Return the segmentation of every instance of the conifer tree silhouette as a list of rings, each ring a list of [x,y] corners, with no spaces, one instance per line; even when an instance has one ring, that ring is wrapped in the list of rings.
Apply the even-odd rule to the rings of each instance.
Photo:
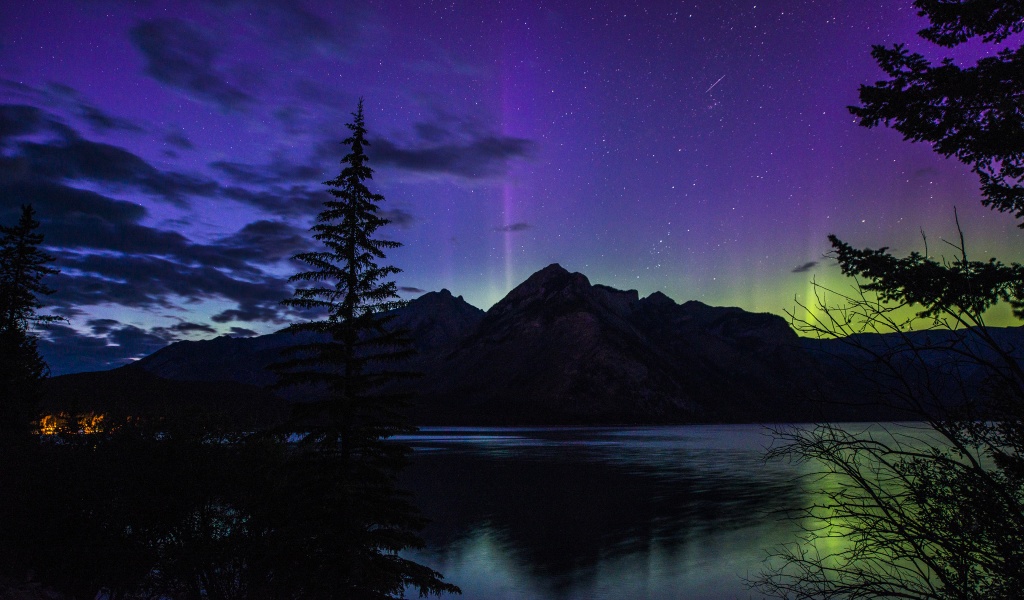
[[[54,293],[43,281],[45,276],[57,274],[58,270],[47,265],[55,259],[42,250],[43,235],[35,231],[41,225],[34,218],[34,210],[31,205],[23,205],[19,222],[13,226],[0,226],[0,391],[0,435],[7,439],[12,435],[27,433],[39,398],[41,380],[48,375],[48,367],[38,352],[35,335],[30,331],[33,325],[58,321],[59,317],[36,313],[42,306],[39,297]]]
[[[414,352],[405,333],[390,326],[395,310],[404,305],[390,276],[401,272],[397,267],[381,264],[387,250],[399,247],[400,243],[375,237],[377,230],[390,222],[378,213],[383,196],[370,191],[365,183],[373,177],[366,153],[368,145],[361,99],[344,143],[348,148],[340,175],[326,182],[332,198],[326,201],[311,231],[325,249],[294,256],[309,268],[289,278],[300,285],[284,304],[297,309],[322,311],[324,318],[292,325],[288,330],[309,336],[306,342],[286,350],[287,359],[275,365],[282,386],[301,386],[319,398],[297,403],[293,428],[305,437],[293,460],[294,488],[303,490],[292,499],[288,513],[301,516],[294,525],[281,529],[286,538],[280,546],[301,551],[289,570],[289,586],[316,597],[333,594],[347,598],[401,598],[407,585],[426,595],[460,591],[443,581],[439,573],[397,555],[402,550],[423,545],[416,532],[424,523],[415,508],[395,489],[395,479],[409,447],[387,438],[414,431],[402,413],[406,396],[383,391],[384,384],[413,375],[389,367]]]

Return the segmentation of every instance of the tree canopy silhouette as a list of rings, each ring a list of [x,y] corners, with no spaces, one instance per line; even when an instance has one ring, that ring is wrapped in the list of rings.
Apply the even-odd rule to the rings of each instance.
[[[365,183],[373,177],[365,150],[369,146],[361,99],[344,143],[348,148],[340,175],[326,183],[332,198],[326,201],[311,231],[324,248],[293,257],[309,267],[289,279],[301,285],[284,304],[293,308],[325,312],[324,318],[291,325],[289,331],[307,336],[305,342],[286,350],[287,359],[275,365],[282,386],[301,386],[313,397],[297,404],[293,427],[303,435],[302,451],[294,455],[299,512],[289,508],[292,515],[302,515],[287,531],[281,545],[300,550],[291,571],[294,583],[314,595],[335,594],[349,598],[400,598],[408,585],[424,594],[460,591],[430,569],[399,556],[399,551],[423,545],[416,532],[424,523],[416,510],[395,487],[395,479],[409,448],[387,438],[414,431],[402,413],[406,397],[383,390],[386,383],[412,375],[390,367],[413,352],[404,332],[390,326],[394,310],[404,305],[390,276],[400,272],[397,267],[381,264],[387,250],[399,247],[400,243],[375,237],[377,230],[390,222],[378,214],[382,195],[371,192]]]
[[[889,126],[902,133],[907,140],[930,143],[935,151],[947,157],[953,156],[970,167],[979,176],[984,204],[1002,212],[1011,212],[1018,218],[1024,218],[1024,77],[1024,47],[1007,47],[969,67],[959,67],[951,58],[934,65],[919,53],[910,53],[902,43],[889,47],[874,45],[871,55],[890,78],[860,87],[861,106],[848,107],[865,127]],[[950,48],[980,37],[983,42],[994,45],[1024,30],[1024,6],[1017,0],[918,0],[913,3],[932,24],[918,33],[921,37],[941,46]]]
[[[29,205],[23,205],[18,223],[13,226],[0,225],[0,391],[0,431],[5,439],[15,432],[25,433],[29,430],[35,407],[39,400],[39,383],[48,373],[48,367],[38,352],[35,337],[31,330],[31,326],[56,321],[59,317],[37,313],[43,306],[39,297],[54,293],[43,281],[46,276],[57,274],[58,270],[47,265],[55,259],[41,249],[44,237],[36,231],[40,224],[34,217],[34,209]]]
[[[815,305],[792,321],[804,335],[843,338],[871,362],[863,374],[875,381],[890,403],[927,424],[927,429],[892,428],[879,434],[826,424],[807,430],[781,431],[781,444],[769,454],[805,463],[823,487],[800,517],[806,525],[803,542],[779,548],[757,586],[773,596],[836,599],[891,597],[922,599],[1018,599],[1024,583],[1024,358],[985,324],[985,311],[1000,302],[1010,303],[1017,318],[1024,318],[1024,265],[970,260],[962,230],[954,258],[934,258],[926,251],[896,258],[886,249],[859,249],[832,234],[833,255],[846,275],[857,279],[854,294],[837,293],[815,283]],[[1024,46],[1003,48],[967,68],[947,59],[935,65],[902,45],[873,47],[872,54],[889,79],[860,87],[861,105],[849,108],[865,127],[891,126],[911,141],[929,142],[937,153],[963,161],[980,177],[983,204],[1024,219]],[[940,46],[951,47],[973,40],[993,46],[1024,30],[1024,4],[1016,0],[917,0],[913,3],[931,24],[918,35]],[[859,333],[887,333],[879,339]]]
[[[351,148],[341,161],[345,166],[337,177],[325,183],[334,199],[326,201],[311,231],[325,249],[296,255],[294,259],[308,265],[309,270],[293,275],[288,281],[308,285],[296,289],[293,297],[282,301],[287,306],[327,313],[322,319],[293,324],[287,329],[292,332],[321,334],[317,341],[296,346],[287,351],[292,358],[276,365],[282,386],[312,385],[328,391],[322,398],[299,405],[313,438],[330,446],[338,444],[346,457],[359,452],[362,445],[409,430],[400,412],[402,397],[379,393],[381,384],[409,374],[371,368],[407,357],[412,352],[402,332],[386,327],[393,317],[389,312],[404,305],[398,297],[396,284],[386,278],[400,272],[397,267],[377,264],[385,258],[385,250],[401,247],[400,243],[373,237],[379,228],[391,222],[377,213],[384,196],[370,192],[364,181],[373,178],[365,151],[367,140],[361,101],[352,123],[346,125],[353,133],[342,142]]]

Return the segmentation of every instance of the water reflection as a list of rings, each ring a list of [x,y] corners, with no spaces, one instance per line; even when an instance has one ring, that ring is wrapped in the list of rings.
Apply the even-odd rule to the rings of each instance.
[[[415,558],[438,569],[463,589],[466,600],[512,598],[750,598],[742,578],[758,573],[767,547],[792,539],[795,526],[781,516],[800,504],[804,491],[794,466],[763,463],[762,455],[771,438],[758,426],[696,426],[659,428],[525,429],[428,429],[409,439],[417,450],[403,480],[422,510],[433,522],[424,533],[428,546]]]

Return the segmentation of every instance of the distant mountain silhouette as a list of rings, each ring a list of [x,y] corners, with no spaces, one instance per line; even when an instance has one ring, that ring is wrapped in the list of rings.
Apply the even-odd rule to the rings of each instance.
[[[321,337],[315,334],[292,334],[283,330],[271,334],[250,338],[231,338],[226,336],[204,341],[183,341],[168,346],[126,368],[139,368],[166,379],[214,382],[231,381],[267,387],[277,379],[267,366],[282,360],[281,352],[284,348],[301,343],[307,343]],[[486,313],[444,290],[424,294],[396,312],[393,326],[407,329],[419,354],[410,368],[416,368],[431,364],[457,342],[471,333]]]
[[[509,424],[528,425],[626,423],[769,422],[898,418],[871,401],[870,390],[850,363],[864,360],[835,341],[801,340],[781,317],[689,301],[681,305],[659,292],[641,299],[637,292],[591,284],[586,277],[553,264],[535,273],[485,313],[445,290],[424,294],[396,312],[394,324],[409,330],[419,353],[406,367],[423,373],[423,377],[401,385],[417,393],[413,419],[420,424]],[[282,348],[310,339],[283,332],[252,338],[227,338],[173,344],[131,365],[110,371],[57,377],[48,384],[50,404],[62,404],[105,395],[112,404],[146,403],[145,396],[187,394],[187,402],[245,403],[249,397],[270,414],[281,415],[270,394],[259,389],[275,381],[267,366],[279,360]],[[277,394],[286,401],[302,401],[309,389]],[[93,395],[85,394],[82,382],[87,378]]]
[[[590,283],[586,277],[553,264],[530,277],[489,310],[474,331],[460,341],[420,383],[419,422],[556,423],[734,421],[788,419],[797,415],[796,392],[810,392],[808,372],[812,365],[785,320],[773,315],[748,313],[736,308],[713,308],[694,301],[680,306],[659,292],[641,300],[636,291],[623,291]]]

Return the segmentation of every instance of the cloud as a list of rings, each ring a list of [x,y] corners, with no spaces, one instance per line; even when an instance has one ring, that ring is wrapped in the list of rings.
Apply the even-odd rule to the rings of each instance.
[[[42,110],[37,107],[23,104],[1,104],[0,109],[0,147],[4,144],[6,140],[47,131],[53,132],[63,139],[69,139],[77,137],[73,130]]]
[[[251,329],[240,327],[230,327],[230,335],[233,337],[254,337],[260,334],[257,332]]]
[[[64,256],[57,262],[66,272],[48,281],[57,292],[46,301],[75,306],[102,305],[116,305],[152,311],[181,310],[180,303],[189,303],[210,298],[234,302],[237,307],[210,318],[211,323],[230,323],[242,329],[247,322],[284,324],[287,315],[278,302],[291,294],[291,289],[283,279],[267,277],[257,281],[246,281],[234,278],[207,267],[190,267],[150,258],[123,256],[97,261],[69,262]],[[83,353],[97,352],[103,363],[88,368],[109,368],[149,354],[170,343],[198,335],[208,337],[218,332],[213,326],[201,323],[187,322],[145,330],[132,326],[122,326],[108,320],[104,322],[90,322],[95,334],[120,347],[95,350],[95,341],[76,339],[71,347],[81,347]],[[71,351],[59,347],[43,354],[48,359],[56,352],[60,372],[70,372],[85,369]],[[125,263],[123,269],[112,268],[111,263]]]
[[[248,184],[259,186],[254,189],[240,185],[226,184],[208,178],[159,169],[138,156],[120,147],[85,139],[44,111],[30,105],[0,105],[0,148],[8,148],[0,157],[0,187],[41,188],[44,194],[52,192],[54,187],[80,183],[97,184],[105,191],[120,192],[127,187],[137,189],[177,206],[187,206],[192,198],[234,200],[283,217],[299,217],[317,214],[329,196],[319,184],[325,177],[325,171],[320,167],[295,165],[277,158],[268,165],[250,165],[226,162],[213,163],[214,167]],[[21,139],[48,131],[57,132],[59,138],[48,142]],[[169,134],[167,141],[179,148],[191,147],[191,143],[181,135]],[[316,182],[318,189],[286,182],[298,179]],[[68,193],[79,195],[80,190]]]
[[[193,25],[177,19],[154,19],[141,22],[130,30],[130,36],[133,43],[146,59],[146,73],[162,83],[182,90],[198,98],[212,102],[226,110],[238,110],[253,100],[250,95],[226,81],[227,77],[217,69],[216,62],[221,50],[206,35]]]
[[[276,303],[291,294],[283,279],[268,275],[248,264],[234,272],[206,264],[182,262],[173,258],[121,253],[84,254],[57,249],[53,252],[57,259],[55,266],[61,269],[61,274],[50,278],[48,282],[57,292],[47,302],[75,307],[110,304],[142,309],[176,309],[183,302],[196,302],[213,299],[227,299],[247,308],[253,314],[257,308],[267,309],[251,320],[279,321],[281,317]]]
[[[134,186],[169,202],[179,205],[184,205],[188,196],[209,196],[217,193],[219,187],[216,182],[179,173],[159,170],[134,154],[116,146],[79,139],[64,143],[52,144],[40,144],[25,142],[19,145],[20,154],[15,158],[20,164],[20,171],[23,177],[50,180],[83,180],[120,186]]]
[[[93,130],[102,133],[115,130],[141,132],[142,128],[130,121],[110,114],[86,101],[78,91],[68,85],[57,83],[50,83],[45,86],[45,90],[39,93],[44,96],[43,100],[50,106],[59,103],[67,106],[85,120]]]
[[[249,260],[255,260],[257,252],[263,261],[269,263],[288,258],[300,253],[313,249],[314,245],[308,233],[304,230],[280,221],[259,220],[246,225],[240,230],[220,240],[216,246],[241,250]]]
[[[279,156],[273,159],[269,164],[259,165],[228,161],[215,161],[209,165],[235,181],[252,185],[259,184],[278,183],[295,181],[321,183],[326,177],[326,169],[316,160],[310,164],[298,164],[290,162]]]
[[[495,228],[494,230],[500,232],[519,232],[527,230],[533,226],[525,222],[517,222],[512,224]]]
[[[414,148],[403,148],[388,140],[373,141],[367,152],[371,160],[377,163],[417,172],[450,174],[469,179],[485,178],[506,173],[510,160],[531,157],[536,144],[528,139],[489,134],[467,140],[418,146]],[[433,138],[437,133],[430,133]]]
[[[149,214],[145,208],[135,203],[112,199],[98,193],[58,184],[46,183],[4,185],[0,182],[0,220],[9,222],[21,204],[32,203],[37,210],[47,245],[71,251],[103,251],[121,253],[135,253],[168,257],[190,262],[207,260],[211,265],[238,269],[245,260],[258,258],[257,249],[250,249],[248,253],[236,252],[223,253],[217,249],[194,244],[180,233],[146,226],[139,223]]]
[[[405,293],[418,294],[423,294],[426,290],[415,287],[407,286],[398,286],[398,290]]]
[[[106,335],[112,332],[116,327],[120,326],[120,322],[113,319],[93,319],[86,322],[91,328],[93,334],[98,335]]]
[[[77,189],[60,184],[44,182],[29,183],[25,182],[9,183],[4,180],[2,167],[0,170],[0,220],[9,221],[11,215],[17,214],[22,204],[31,203],[39,213],[38,217],[49,222],[64,226],[80,218],[92,218],[104,221],[104,228],[136,223],[147,215],[147,210],[139,204],[109,198],[96,192]],[[83,242],[64,240],[58,241],[60,245],[78,245]],[[46,234],[49,243],[53,243],[53,230],[47,227]],[[99,247],[110,247],[112,243],[100,243]],[[102,235],[102,232],[93,232],[92,235]]]
[[[198,334],[218,334],[217,330],[206,324],[184,321],[168,327],[158,327],[153,329],[154,332],[166,332],[170,334],[181,334],[185,335]]]
[[[0,141],[10,138],[30,134],[40,130],[47,121],[42,110],[33,106],[13,104],[0,105]]]
[[[331,198],[325,188],[317,189],[311,189],[305,186],[268,186],[258,190],[252,190],[237,186],[228,186],[219,190],[222,196],[283,217],[298,217],[317,214],[323,207],[323,202]]]
[[[277,46],[278,51],[284,50],[288,57],[294,60],[307,58],[312,51],[337,59],[347,60],[352,58],[352,51],[377,39],[384,33],[379,27],[374,27],[372,13],[355,2],[331,3],[329,12],[318,14],[307,10],[302,3],[291,0],[211,0],[211,4],[230,10],[244,11],[246,20],[257,24],[261,38]]]
[[[125,119],[113,116],[94,106],[84,104],[79,106],[81,115],[96,131],[102,132],[116,130],[138,132],[143,131],[141,127]]]
[[[816,267],[819,264],[818,261],[809,261],[792,269],[791,273],[802,273],[810,271]]]
[[[440,143],[450,138],[450,131],[445,127],[438,123],[432,122],[421,122],[414,124],[414,129],[418,138],[431,143]]]
[[[26,129],[34,131],[49,128],[65,139],[73,139],[78,136],[62,121],[42,112],[39,106],[45,106],[51,111],[56,110],[64,114],[77,116],[85,124],[95,132],[102,133],[113,131],[142,132],[142,127],[132,121],[113,115],[89,102],[76,90],[70,86],[59,83],[47,83],[44,87],[38,88],[0,79],[0,87],[10,91],[9,98],[19,98],[34,105],[26,107],[36,111],[36,115],[21,114]],[[0,140],[4,137],[0,131]],[[0,115],[0,121],[5,119]]]
[[[213,163],[214,167],[256,187],[222,183],[208,178],[159,169],[133,153],[117,146],[87,140],[43,110],[28,105],[0,104],[0,162],[0,187],[43,188],[47,194],[57,187],[83,183],[92,189],[100,188],[102,192],[123,192],[125,188],[133,188],[178,206],[187,206],[192,198],[234,200],[284,217],[302,217],[316,214],[329,196],[319,184],[326,176],[321,167],[296,165],[276,158],[268,166],[226,162]],[[187,138],[173,133],[164,138],[178,148],[192,147]],[[42,142],[37,135],[55,131],[58,139]],[[319,189],[287,182],[297,179],[315,182]],[[322,151],[318,149],[314,153],[317,157]]]
[[[280,311],[275,302],[273,305],[252,303],[254,304],[240,304],[239,308],[226,310],[219,313],[211,317],[212,322],[223,324],[226,323],[239,321],[246,322],[265,322],[284,323],[285,321],[280,318]],[[288,295],[282,294],[277,300],[284,299]]]
[[[390,221],[390,223],[404,229],[411,227],[416,221],[415,217],[411,213],[399,208],[381,210],[380,216]]]
[[[179,205],[185,205],[189,196],[214,197],[223,191],[216,181],[171,171],[160,170],[138,156],[117,146],[83,139],[73,130],[61,124],[54,117],[35,107],[8,104],[0,106],[0,147],[7,147],[7,152],[0,154],[0,185],[41,184],[55,184],[67,181],[96,183],[112,188],[134,187],[163,200]],[[50,131],[58,133],[58,139],[46,141],[21,139]]]
[[[184,134],[178,133],[169,133],[164,137],[165,142],[177,148],[184,150],[189,150],[194,149],[194,145],[192,143]]]
[[[306,109],[300,106],[288,106],[275,109],[274,116],[284,129],[284,133],[292,136],[306,133],[309,128],[310,114]]]

